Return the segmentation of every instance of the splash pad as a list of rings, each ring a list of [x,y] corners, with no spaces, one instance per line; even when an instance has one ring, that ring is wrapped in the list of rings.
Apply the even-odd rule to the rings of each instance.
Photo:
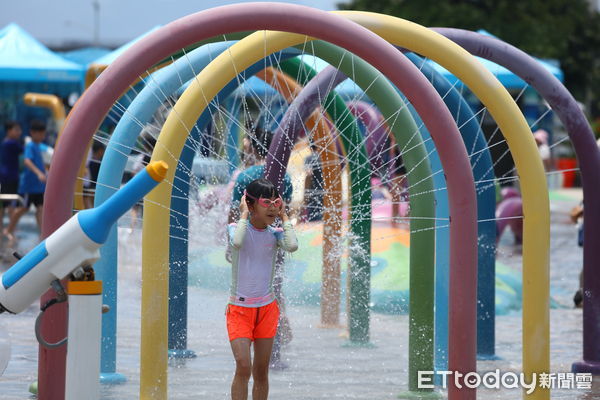
[[[186,141],[193,131],[204,110],[209,109],[211,100],[244,70],[262,61],[264,57],[292,46],[310,47],[314,37],[326,40],[354,53],[377,68],[403,93],[424,122],[436,146],[446,179],[449,214],[449,289],[448,369],[464,373],[476,370],[477,316],[477,253],[478,247],[476,193],[469,157],[457,126],[439,95],[414,66],[386,41],[438,61],[462,80],[483,102],[500,127],[511,150],[522,185],[524,221],[523,253],[523,370],[528,377],[534,372],[549,371],[549,292],[548,257],[549,217],[547,193],[543,171],[531,133],[514,102],[500,84],[465,51],[449,40],[426,29],[396,18],[374,14],[349,12],[327,13],[296,6],[260,3],[249,5],[234,5],[198,13],[174,22],[138,42],[99,77],[72,111],[56,154],[46,197],[44,235],[50,233],[70,216],[71,191],[85,147],[111,106],[131,83],[165,59],[220,35],[264,29],[271,30],[253,34],[233,45],[199,72],[177,102],[162,129],[151,159],[166,159],[170,166],[167,182],[146,198],[144,209],[141,371],[140,394],[142,398],[166,398],[168,336],[169,266],[172,249],[169,233],[173,218],[170,212],[177,196],[175,172],[191,162],[184,160]],[[378,259],[377,244],[372,246],[379,230],[371,225],[371,165],[366,147],[353,120],[347,118],[335,128],[344,133],[339,139],[350,176],[348,231],[353,245],[364,252],[350,252],[349,329],[351,343],[369,344],[369,314],[376,290],[411,291],[411,354],[419,354],[409,360],[409,389],[415,391],[416,370],[433,367],[434,247],[427,247],[429,256],[416,258],[416,243],[434,243],[422,237],[433,238],[436,215],[419,210],[418,191],[411,193],[410,226],[406,232],[390,231],[385,234],[411,238],[393,252]],[[42,350],[40,356],[40,398],[60,398],[63,390],[61,375],[64,364],[64,350]],[[274,177],[281,177],[292,149],[275,140],[271,153],[274,159],[267,167],[275,169]],[[404,271],[410,271],[410,284],[391,281],[388,277],[397,258],[405,259]],[[53,335],[65,334],[65,309],[54,314],[55,324],[47,329]],[[475,399],[475,390],[450,386],[449,399]],[[304,243],[306,247],[325,245],[332,239],[308,233]],[[313,263],[308,262],[302,274],[309,276],[308,283],[314,284],[319,256]],[[527,398],[549,399],[549,390],[539,389]],[[414,179],[410,169],[407,175],[410,187],[414,189],[425,183]],[[337,200],[330,203],[332,215],[339,215],[340,205]],[[332,121],[344,114],[341,108],[328,114]],[[416,134],[405,132],[405,144],[409,143]],[[330,238],[343,237],[343,230],[338,229]],[[377,108],[384,109],[386,105],[373,99]],[[423,146],[421,137],[412,146]],[[383,253],[399,243],[394,240]],[[392,274],[403,275],[401,267]],[[341,220],[330,222],[340,227]],[[295,33],[271,32],[278,30]]]

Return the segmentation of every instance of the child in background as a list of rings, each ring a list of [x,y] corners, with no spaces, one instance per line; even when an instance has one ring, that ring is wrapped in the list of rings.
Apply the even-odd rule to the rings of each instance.
[[[276,253],[278,248],[291,252],[297,251],[298,246],[294,231],[285,211],[285,206],[275,186],[268,180],[261,178],[251,182],[246,188],[240,203],[240,217],[237,223],[229,224],[229,239],[232,250],[232,275],[231,296],[226,312],[228,334],[232,350],[236,363],[236,369],[231,388],[232,400],[247,400],[248,384],[251,375],[254,381],[252,396],[253,400],[267,400],[269,391],[268,374],[270,358],[279,318],[279,309],[273,290],[273,280],[275,271]],[[276,229],[271,226],[277,217],[281,218],[284,229]],[[254,341],[254,360],[251,359],[250,349]]]
[[[32,204],[36,207],[36,218],[38,226],[41,230],[44,194],[46,185],[47,171],[43,154],[46,150],[48,146],[43,143],[46,136],[46,124],[40,121],[35,120],[31,122],[30,131],[31,141],[26,143],[24,153],[24,166],[19,185],[19,193],[24,197],[25,207],[19,207],[13,214],[9,224],[4,233],[9,239],[9,247],[13,247],[15,243],[14,232],[17,224],[21,217],[28,211]]]
[[[19,158],[24,149],[21,140],[22,129],[16,121],[7,121],[5,124],[6,137],[0,146],[0,193],[7,195],[16,195],[18,192],[19,176]],[[5,211],[7,208],[9,220],[14,212],[16,202],[9,200],[4,200],[0,209],[0,226],[3,226],[3,222]]]
[[[583,202],[573,208],[570,213],[571,221],[577,225],[578,233],[578,246],[583,248],[584,244],[584,226],[583,217],[584,213]],[[576,292],[573,298],[574,304],[576,308],[583,308],[583,268],[579,275],[579,287]]]

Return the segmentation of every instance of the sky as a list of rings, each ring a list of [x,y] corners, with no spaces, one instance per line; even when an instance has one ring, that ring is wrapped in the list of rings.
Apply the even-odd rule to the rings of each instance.
[[[116,47],[142,34],[158,25],[163,25],[173,20],[201,10],[228,4],[247,2],[242,0],[229,1],[225,0],[14,0],[0,0],[0,29],[13,21],[49,47],[68,47],[78,43],[93,44],[96,35],[101,46]],[[305,5],[325,10],[334,10],[339,0],[296,0],[283,2]],[[98,25],[95,22],[94,2],[98,5]]]

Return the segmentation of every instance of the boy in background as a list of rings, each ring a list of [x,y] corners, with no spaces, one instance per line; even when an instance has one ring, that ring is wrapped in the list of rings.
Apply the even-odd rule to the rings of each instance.
[[[19,183],[19,158],[23,150],[23,146],[21,142],[21,137],[22,131],[20,125],[15,121],[7,121],[5,124],[5,131],[6,135],[4,140],[0,145],[0,193],[4,195],[17,195]],[[1,200],[0,217],[0,227],[3,227],[3,221],[6,209],[8,212],[9,221],[14,212],[16,204],[14,200]]]
[[[19,186],[19,192],[24,198],[25,206],[16,209],[4,234],[9,238],[9,246],[15,245],[14,231],[21,217],[28,211],[32,204],[36,207],[36,218],[38,226],[41,230],[43,205],[43,201],[46,184],[47,172],[42,153],[46,150],[47,146],[43,143],[46,137],[46,126],[42,121],[35,120],[31,122],[30,131],[31,141],[26,143],[24,151],[24,168],[22,173]]]

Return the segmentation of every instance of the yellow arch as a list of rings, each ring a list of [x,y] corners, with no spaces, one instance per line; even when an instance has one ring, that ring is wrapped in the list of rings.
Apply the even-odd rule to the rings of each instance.
[[[549,372],[549,292],[548,261],[549,239],[549,208],[546,181],[540,157],[532,157],[537,151],[530,129],[511,97],[493,75],[486,70],[468,52],[444,37],[419,25],[395,17],[363,12],[336,12],[370,29],[393,44],[412,50],[436,61],[461,79],[479,98],[495,119],[505,136],[521,179],[524,212],[523,275],[523,371],[529,376],[534,372]],[[145,200],[145,215],[143,227],[143,263],[141,369],[141,398],[166,398],[167,366],[168,277],[168,235],[171,186],[162,183]],[[164,124],[151,160],[165,159],[171,166],[167,180],[173,182],[177,161],[189,132],[208,103],[240,71],[245,69],[266,55],[311,40],[303,35],[280,32],[257,32],[236,44],[209,64],[183,94]],[[529,398],[549,399],[549,391],[538,389]]]

